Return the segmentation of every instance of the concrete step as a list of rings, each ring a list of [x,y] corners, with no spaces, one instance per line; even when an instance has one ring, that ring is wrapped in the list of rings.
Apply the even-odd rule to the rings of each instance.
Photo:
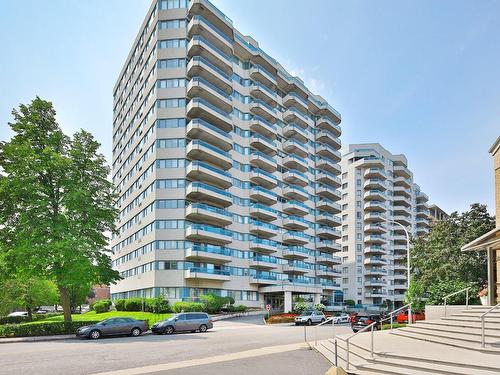
[[[461,322],[469,324],[480,324],[480,320],[478,318],[465,316],[466,317],[454,316],[448,316],[450,317],[445,317],[441,318],[441,321],[450,321]],[[500,327],[500,321],[493,319],[489,318],[485,318],[485,323],[490,324],[490,325]]]
[[[459,332],[445,331],[441,330],[439,331],[429,327],[421,326],[412,327],[403,327],[398,329],[398,331],[407,332],[412,332],[421,333],[427,336],[431,336],[453,340],[456,340],[460,342],[466,342],[480,344],[481,342],[481,338],[480,334],[471,334]],[[498,344],[500,348],[500,337],[496,336],[492,337],[485,336],[485,341],[486,345],[491,345]]]
[[[472,312],[464,312],[462,313],[450,314],[446,316],[449,317],[469,317],[474,318],[478,320],[480,320],[480,315],[482,314],[475,314]],[[485,319],[486,319],[500,322],[500,315],[496,315],[490,314],[485,317]]]
[[[455,326],[445,325],[437,323],[418,323],[406,328],[420,330],[430,330],[434,332],[443,332],[453,334],[459,334],[470,335],[474,337],[481,337],[481,326],[471,326],[467,327],[461,326],[457,327]],[[485,337],[490,338],[495,341],[500,341],[500,330],[492,329],[485,328]]]
[[[464,343],[459,339],[455,338],[450,338],[439,336],[430,335],[426,333],[404,330],[401,328],[392,331],[391,334],[402,337],[417,340],[450,346],[484,353],[496,354],[500,355],[500,348],[490,347],[492,346],[486,346],[485,348],[481,348],[479,343],[472,343],[468,342]]]
[[[451,320],[432,320],[428,321],[425,320],[416,322],[417,325],[437,325],[445,327],[470,328],[476,328],[480,329],[481,325],[480,321],[463,321],[457,320],[459,321]],[[496,331],[500,332],[500,324],[496,324],[487,322],[485,322],[485,329],[490,330]]]
[[[426,374],[434,374],[451,375],[471,373],[479,375],[497,375],[500,371],[500,367],[480,366],[476,366],[469,363],[457,361],[450,362],[442,361],[437,361],[429,358],[417,357],[418,351],[414,355],[408,356],[388,354],[384,352],[375,354],[373,360],[370,356],[370,351],[366,348],[353,342],[349,344],[350,352],[350,358],[356,357],[359,358],[355,367],[355,372],[361,374],[377,373],[380,374],[413,374],[417,375]],[[346,348],[346,341],[338,340],[337,350],[338,354],[341,358],[345,358]],[[334,358],[335,348],[333,340],[329,340],[329,343],[323,343],[323,347],[328,348],[329,352],[333,354],[332,360],[327,357],[334,364]]]

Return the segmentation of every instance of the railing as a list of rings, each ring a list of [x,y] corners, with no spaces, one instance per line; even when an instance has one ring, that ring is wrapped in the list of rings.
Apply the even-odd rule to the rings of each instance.
[[[315,338],[315,346],[317,346],[317,329],[318,327],[331,322],[333,327],[334,325],[334,317],[331,317],[329,318],[315,326],[314,328]],[[304,326],[305,328],[305,325]]]
[[[494,310],[500,307],[500,303],[498,303],[498,304],[494,306],[480,316],[481,322],[481,347],[484,348],[485,348],[485,317]]]
[[[469,306],[469,290],[472,288],[470,287],[466,288],[465,288],[453,293],[449,294],[444,297],[443,296],[444,304],[444,315],[446,318],[447,312],[447,302],[448,298],[456,295],[465,291],[466,293],[466,310],[468,310]]]

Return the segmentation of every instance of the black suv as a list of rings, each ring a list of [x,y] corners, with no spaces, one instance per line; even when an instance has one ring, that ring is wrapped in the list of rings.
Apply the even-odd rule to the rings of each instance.
[[[353,332],[357,332],[375,322],[377,322],[374,327],[374,330],[380,330],[381,326],[380,322],[381,320],[381,315],[377,314],[372,314],[370,315],[358,315],[356,318],[355,322],[351,325]]]

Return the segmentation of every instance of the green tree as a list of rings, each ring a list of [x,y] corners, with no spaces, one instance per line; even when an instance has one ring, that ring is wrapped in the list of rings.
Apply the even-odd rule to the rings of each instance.
[[[114,220],[117,214],[114,204],[116,199],[112,184],[108,179],[109,171],[103,155],[98,152],[99,146],[90,133],[81,130],[71,139],[62,132],[55,118],[56,113],[51,103],[37,97],[28,105],[20,105],[19,110],[13,110],[14,122],[8,124],[14,134],[10,141],[0,143],[0,221],[3,225],[0,229],[3,258],[10,273],[23,278],[36,276],[53,280],[58,287],[65,321],[71,321],[71,311],[69,291],[74,286],[111,283],[119,279],[119,274],[111,268],[106,232],[114,232]]]
[[[479,204],[473,204],[469,211],[459,214],[455,212],[446,220],[436,223],[427,235],[413,240],[413,247],[411,251],[411,259],[412,273],[415,279],[424,290],[429,293],[433,290],[433,303],[442,302],[442,297],[448,293],[460,290],[464,286],[483,284],[487,279],[487,260],[485,252],[461,252],[461,247],[496,227],[494,219],[486,210],[486,206]]]

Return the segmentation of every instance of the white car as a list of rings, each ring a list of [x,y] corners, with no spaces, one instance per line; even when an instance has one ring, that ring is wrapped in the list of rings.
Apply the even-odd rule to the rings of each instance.
[[[344,315],[337,316],[333,318],[333,324],[340,324],[349,323],[350,319],[349,320],[349,315],[343,314]]]
[[[319,311],[313,311],[309,310],[304,312],[299,316],[295,318],[295,325],[300,325],[304,324],[307,325],[311,325],[315,323],[320,323],[325,322],[326,318],[323,312]]]
[[[28,312],[20,311],[16,311],[18,312],[13,312],[9,314],[8,313],[8,317],[26,317],[28,316]]]

